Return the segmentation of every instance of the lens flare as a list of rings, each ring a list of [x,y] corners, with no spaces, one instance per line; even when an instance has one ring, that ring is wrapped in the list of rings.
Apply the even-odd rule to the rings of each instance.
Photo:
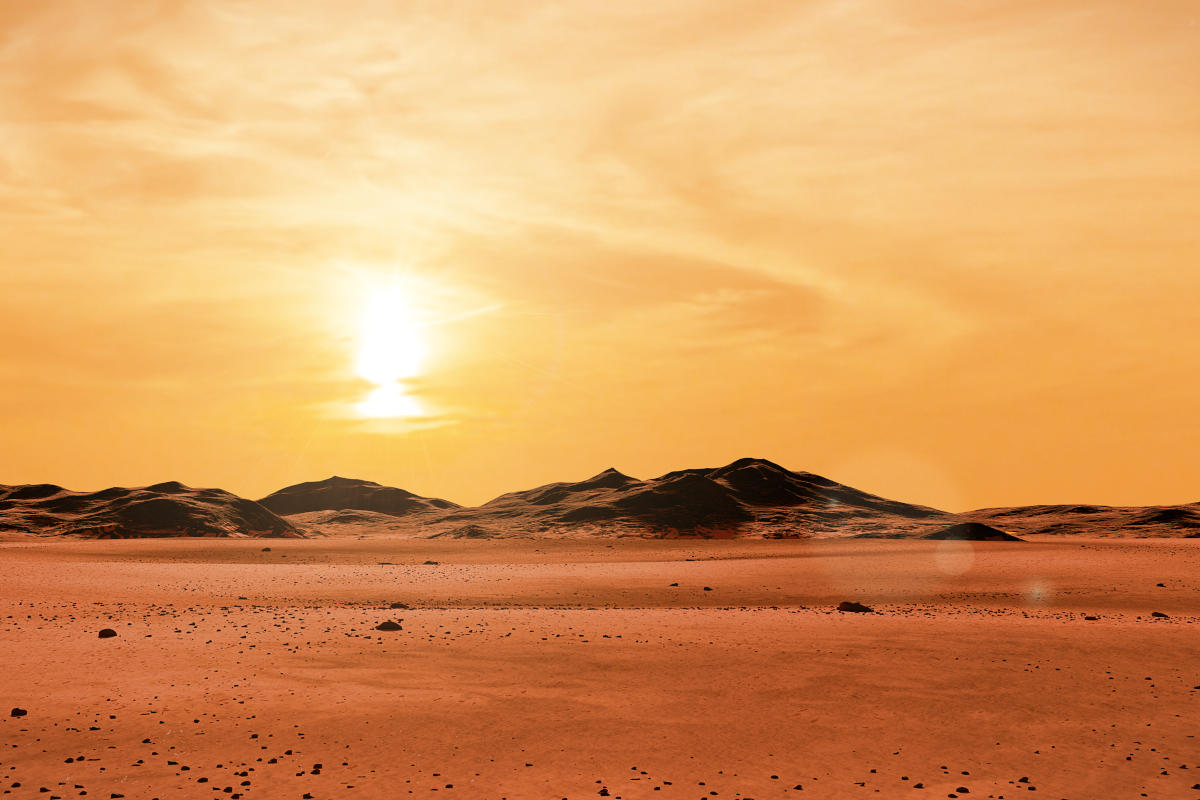
[[[958,576],[967,573],[973,565],[975,560],[974,546],[969,541],[955,540],[946,540],[938,542],[934,555],[935,562],[942,573],[949,576]]]

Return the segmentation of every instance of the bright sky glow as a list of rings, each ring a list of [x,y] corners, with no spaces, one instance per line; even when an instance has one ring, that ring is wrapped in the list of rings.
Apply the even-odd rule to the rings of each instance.
[[[356,367],[357,374],[378,387],[357,406],[358,413],[373,418],[417,417],[422,415],[422,408],[418,400],[410,394],[402,382],[419,376],[427,355],[424,327],[419,323],[408,296],[399,285],[393,283],[373,291],[367,301],[362,320]]]

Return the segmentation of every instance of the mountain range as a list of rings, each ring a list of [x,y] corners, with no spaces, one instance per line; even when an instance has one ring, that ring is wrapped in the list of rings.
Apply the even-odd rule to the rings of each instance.
[[[1200,505],[1126,507],[1053,505],[982,509],[957,514],[880,497],[809,472],[794,472],[765,459],[743,458],[722,467],[682,469],[643,481],[610,468],[582,481],[552,483],[502,495],[479,506],[469,507],[364,480],[340,477],[291,485],[252,502],[219,489],[194,489],[173,481],[139,488],[113,488],[91,493],[75,492],[50,484],[0,486],[0,534],[78,535],[97,538],[127,538],[165,536],[290,537],[387,533],[415,537],[490,538],[521,536],[625,536],[729,538],[796,538],[851,537],[1003,540],[1030,534],[1165,537],[1200,537]]]

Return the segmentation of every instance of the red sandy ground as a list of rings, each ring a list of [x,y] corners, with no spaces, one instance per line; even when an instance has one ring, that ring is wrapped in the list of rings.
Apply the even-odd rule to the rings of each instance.
[[[15,542],[0,547],[0,790],[13,798],[400,798],[858,798],[863,797],[1200,798],[1200,638],[1200,541],[1054,541],[984,544],[883,541],[700,542],[610,541],[429,541],[376,538],[364,540],[270,541],[178,540]],[[868,602],[879,614],[841,614],[830,610],[843,598]],[[400,633],[373,630],[386,619],[403,620]],[[104,626],[118,630],[117,638],[97,639]],[[11,705],[29,710],[27,717],[8,717]]]

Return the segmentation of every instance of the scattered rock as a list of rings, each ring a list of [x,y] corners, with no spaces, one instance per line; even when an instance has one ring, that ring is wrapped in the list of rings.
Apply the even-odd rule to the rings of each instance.
[[[410,608],[410,606],[403,602],[394,602],[389,605],[389,609],[397,609],[406,610]]]
[[[396,622],[391,620],[388,620],[376,626],[375,630],[384,631],[398,631],[402,630],[401,625]]]
[[[863,604],[853,601],[843,601],[838,605],[836,610],[840,612],[861,613],[873,613],[873,609]]]
[[[427,560],[422,563],[425,565],[439,565],[438,561],[431,560]]]
[[[713,591],[712,587],[705,586],[704,588],[703,586],[703,591]]]
[[[1084,620],[1090,621],[1094,621],[1099,620],[1099,616],[1089,615],[1085,615]]]
[[[1151,617],[1158,618],[1169,618],[1169,615],[1165,613],[1157,611],[1151,612]]]
[[[10,713],[10,717],[22,717],[28,714],[27,710],[19,707],[13,707]]]
[[[260,552],[271,552],[273,548],[269,547],[263,547]]]
[[[117,637],[117,633],[114,629],[106,628],[99,631],[98,638],[104,639]]]

